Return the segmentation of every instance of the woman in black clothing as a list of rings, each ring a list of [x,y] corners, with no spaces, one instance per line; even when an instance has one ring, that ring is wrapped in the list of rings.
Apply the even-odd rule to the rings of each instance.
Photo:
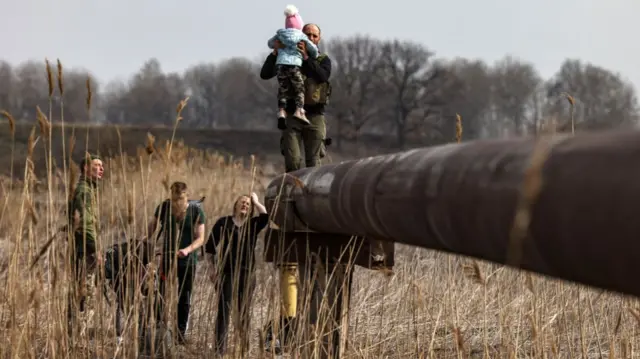
[[[206,252],[211,254],[212,266],[212,281],[219,286],[218,310],[216,317],[216,338],[215,347],[218,354],[223,355],[226,348],[226,339],[232,304],[237,313],[238,322],[234,323],[241,336],[241,353],[248,353],[249,343],[250,305],[254,287],[255,248],[258,234],[267,226],[269,219],[266,209],[260,202],[256,194],[252,192],[251,196],[242,195],[235,201],[232,215],[221,217],[215,222],[205,247]],[[254,211],[258,212],[259,216],[253,217]]]

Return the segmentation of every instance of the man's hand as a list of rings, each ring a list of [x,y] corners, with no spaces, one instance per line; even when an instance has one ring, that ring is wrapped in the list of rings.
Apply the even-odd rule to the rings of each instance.
[[[300,41],[297,45],[297,47],[301,54],[304,60],[307,60],[309,56],[308,56],[306,47],[306,43],[304,41]]]
[[[190,253],[191,252],[189,248],[183,248],[178,251],[178,256],[179,258],[183,258],[187,257]]]
[[[98,268],[102,268],[104,266],[105,258],[100,254],[98,253],[94,254],[94,255],[96,266],[98,266]]]
[[[285,47],[279,40],[275,40],[274,43],[274,50],[272,52],[273,55],[277,55],[278,54],[278,50],[283,48]]]

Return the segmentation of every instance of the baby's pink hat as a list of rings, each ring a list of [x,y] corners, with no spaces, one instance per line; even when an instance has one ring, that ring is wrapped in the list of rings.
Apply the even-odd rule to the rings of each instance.
[[[294,28],[300,30],[302,30],[304,23],[301,17],[298,12],[298,9],[293,5],[288,5],[285,9],[285,17],[286,15],[285,24],[285,28]]]

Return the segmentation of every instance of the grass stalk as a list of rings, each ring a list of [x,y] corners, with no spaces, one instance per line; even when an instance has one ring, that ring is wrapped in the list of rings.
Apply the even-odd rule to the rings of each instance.
[[[450,357],[561,358],[596,354],[601,357],[634,357],[638,341],[637,328],[640,321],[640,303],[636,300],[530,274],[524,275],[513,269],[428,251],[398,245],[394,277],[387,277],[377,272],[356,269],[351,295],[351,307],[339,319],[350,318],[349,334],[340,343],[349,358],[437,358]],[[124,316],[125,337],[132,339],[117,347],[113,327],[114,306],[103,299],[100,285],[92,303],[95,313],[89,327],[95,340],[84,339],[70,343],[65,332],[66,289],[69,285],[70,266],[63,241],[56,241],[56,224],[60,223],[59,198],[67,201],[77,178],[77,168],[73,166],[72,156],[75,152],[77,126],[65,123],[62,66],[58,60],[58,85],[55,89],[55,71],[48,64],[49,112],[36,108],[38,124],[29,123],[24,172],[14,174],[13,159],[16,140],[26,128],[5,111],[1,115],[9,121],[12,144],[10,172],[16,176],[2,194],[3,209],[0,215],[0,283],[5,288],[0,294],[0,357],[16,358],[111,357],[133,357],[136,345],[137,315],[143,303],[153,300],[136,293],[131,297],[136,309]],[[143,148],[135,158],[126,141],[128,128],[118,127],[118,149],[112,158],[105,158],[107,174],[101,186],[99,201],[99,219],[106,229],[100,243],[102,249],[122,231],[132,238],[146,233],[147,223],[169,177],[186,177],[190,188],[207,199],[204,204],[209,231],[214,220],[230,212],[230,203],[240,193],[263,192],[262,160],[251,157],[249,168],[210,151],[196,151],[183,146],[177,130],[182,111],[178,111],[167,147],[157,146],[155,137],[149,133]],[[201,265],[196,276],[190,323],[190,343],[180,356],[190,359],[209,353],[216,311],[216,290],[207,277],[207,268]],[[258,280],[252,304],[251,351],[247,358],[263,357],[253,334],[275,315],[261,315],[280,307],[273,267],[264,263],[256,251]],[[333,309],[326,300],[331,291],[326,289],[321,318],[314,330],[295,329],[293,351],[300,353],[322,340],[322,327],[330,324],[326,314]],[[545,145],[541,144],[528,169],[521,194],[526,197],[520,209],[529,209],[541,187],[539,169],[544,161]],[[104,128],[96,127],[86,134],[85,151],[96,144],[96,135],[107,133]],[[232,320],[229,350],[234,353],[242,336]],[[62,189],[58,185],[56,157],[58,143],[62,143]],[[307,298],[301,298],[299,318],[303,321],[310,311]],[[455,142],[462,143],[462,118],[457,115]],[[91,119],[91,83],[87,81],[87,114]],[[526,239],[526,223],[516,220],[521,238]],[[60,92],[60,119],[52,108],[57,104],[54,92]],[[44,265],[38,261],[26,272],[28,262],[38,257],[48,258]],[[299,178],[287,176],[297,187],[305,186]],[[38,182],[46,174],[47,195]],[[345,284],[338,274],[329,272],[329,278]],[[171,292],[170,307],[175,306],[177,292]],[[144,279],[139,279],[133,287],[140,288]],[[188,97],[177,108],[185,107]]]

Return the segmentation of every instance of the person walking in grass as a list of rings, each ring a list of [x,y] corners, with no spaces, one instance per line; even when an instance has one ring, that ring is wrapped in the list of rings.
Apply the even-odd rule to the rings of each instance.
[[[259,200],[256,194],[252,192],[251,196],[243,195],[239,196],[234,203],[232,214],[219,218],[213,226],[205,247],[205,252],[210,254],[211,266],[211,279],[218,288],[217,312],[215,330],[215,342],[214,346],[217,354],[223,356],[226,349],[226,340],[232,306],[236,313],[235,327],[241,336],[240,357],[245,357],[249,349],[250,307],[254,288],[255,250],[258,234],[268,225],[269,216],[265,207]],[[258,211],[258,216],[254,216],[254,211]]]
[[[167,286],[172,285],[177,277],[178,287],[177,320],[177,344],[182,345],[186,344],[186,335],[191,305],[190,301],[196,269],[197,255],[196,250],[204,244],[206,216],[200,205],[190,202],[187,186],[184,182],[174,182],[170,188],[171,198],[162,202],[156,209],[153,218],[149,226],[149,235],[154,234],[158,224],[160,225],[163,242],[160,266],[160,299],[157,308],[157,314],[159,318],[165,319],[164,312],[167,300]]]
[[[67,312],[68,328],[69,337],[72,337],[75,331],[75,318],[77,312],[85,313],[87,299],[94,297],[95,287],[95,271],[97,266],[102,264],[102,256],[98,255],[96,247],[98,235],[98,184],[103,177],[104,173],[103,161],[96,154],[87,154],[79,165],[81,173],[69,204],[69,227],[70,253],[72,278],[69,293]]]

